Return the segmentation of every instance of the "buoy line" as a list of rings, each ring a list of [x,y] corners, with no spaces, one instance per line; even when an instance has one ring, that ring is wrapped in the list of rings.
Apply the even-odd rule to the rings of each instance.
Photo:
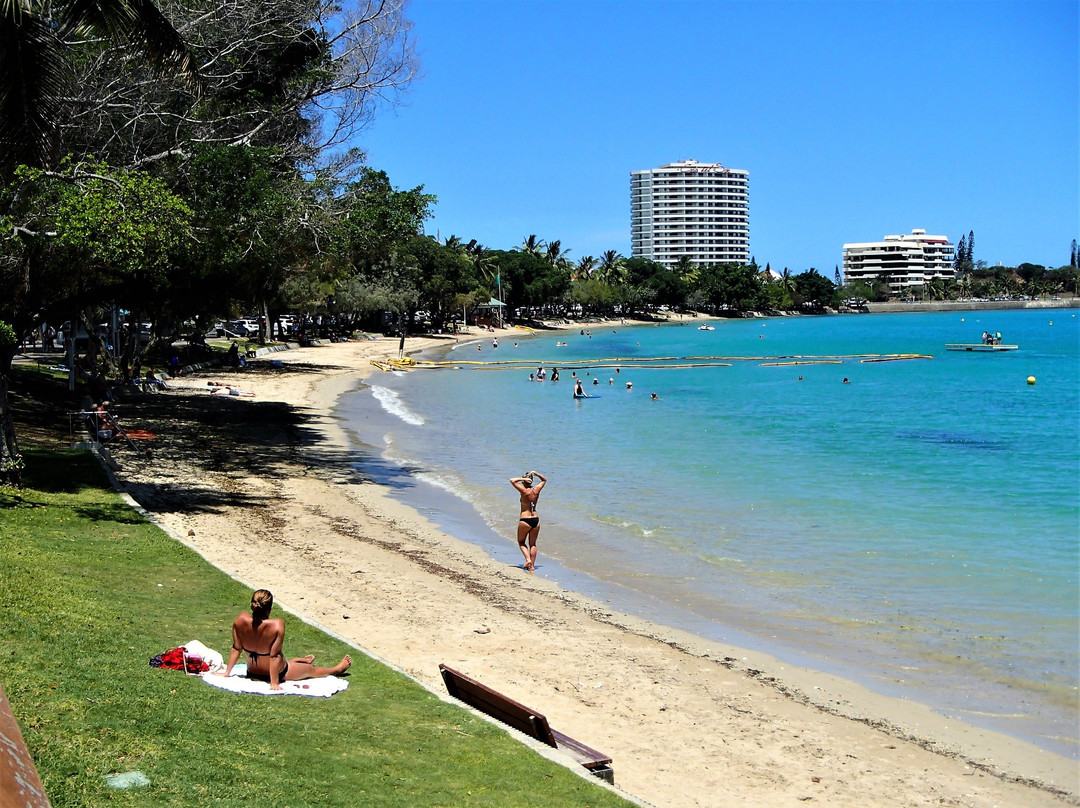
[[[763,367],[789,366],[807,364],[842,364],[846,361],[857,360],[862,363],[897,361],[913,359],[933,359],[933,355],[903,353],[895,354],[807,355],[742,356],[626,357],[587,359],[576,360],[540,359],[525,363],[522,359],[496,360],[419,361],[410,358],[383,360],[371,360],[373,365],[385,371],[416,369],[472,368],[482,370],[525,370],[535,367],[556,367],[570,370],[616,368],[624,366],[635,366],[652,365],[651,369],[689,369],[699,367],[730,367],[735,362],[758,362]]]

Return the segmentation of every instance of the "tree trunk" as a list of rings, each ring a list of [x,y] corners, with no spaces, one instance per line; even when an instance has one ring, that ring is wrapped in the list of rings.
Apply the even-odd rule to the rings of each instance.
[[[10,404],[8,398],[8,374],[16,349],[12,346],[0,348],[0,434],[0,485],[20,487],[23,459],[19,451]]]

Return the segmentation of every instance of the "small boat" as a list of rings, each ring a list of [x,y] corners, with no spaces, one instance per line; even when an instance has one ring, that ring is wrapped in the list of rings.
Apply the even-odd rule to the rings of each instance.
[[[993,344],[983,343],[947,343],[945,347],[947,351],[986,352],[1001,352],[1017,350],[1019,346],[1014,344],[1003,344],[997,343]]]
[[[714,331],[715,329],[716,328],[710,325],[701,325],[703,326],[699,326],[697,330],[702,331]]]

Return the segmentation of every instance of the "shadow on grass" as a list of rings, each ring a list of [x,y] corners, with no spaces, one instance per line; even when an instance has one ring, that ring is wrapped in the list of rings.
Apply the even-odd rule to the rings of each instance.
[[[107,478],[100,466],[89,452],[78,450],[57,450],[35,447],[24,449],[22,453],[26,463],[23,473],[23,483],[25,487],[52,494],[75,494],[87,488],[98,489],[108,484]]]

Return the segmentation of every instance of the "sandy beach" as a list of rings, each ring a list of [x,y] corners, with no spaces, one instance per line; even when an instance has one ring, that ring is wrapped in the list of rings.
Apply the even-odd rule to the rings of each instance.
[[[1080,806],[1080,765],[1015,739],[956,722],[913,702],[883,697],[848,681],[623,616],[516,567],[495,562],[475,546],[447,535],[349,466],[350,441],[334,416],[335,401],[378,371],[370,361],[397,356],[397,339],[379,339],[283,351],[259,357],[244,371],[202,370],[170,382],[170,389],[134,409],[125,423],[158,434],[149,457],[118,449],[119,483],[170,532],[228,574],[273,591],[280,604],[386,660],[435,690],[443,690],[437,666],[444,662],[545,713],[555,727],[613,756],[618,788],[655,806],[785,805],[872,806]],[[207,380],[232,384],[256,394],[250,398],[210,396]],[[438,343],[438,338],[409,338],[405,350],[414,352]],[[522,331],[498,331],[500,341],[521,338]],[[517,514],[508,486],[507,519]]]

